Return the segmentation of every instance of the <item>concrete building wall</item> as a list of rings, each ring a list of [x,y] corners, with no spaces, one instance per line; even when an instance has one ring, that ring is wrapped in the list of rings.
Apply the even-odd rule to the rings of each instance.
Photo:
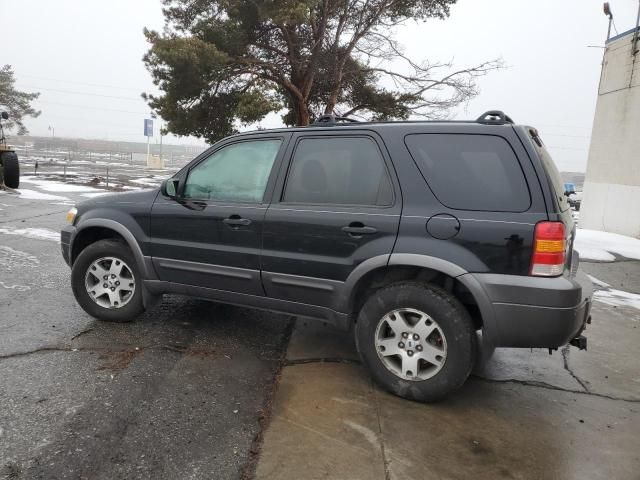
[[[585,228],[608,231],[640,238],[640,53],[633,55],[632,51],[634,31],[620,35],[607,42],[603,60],[602,71],[590,148],[580,216],[580,225]]]

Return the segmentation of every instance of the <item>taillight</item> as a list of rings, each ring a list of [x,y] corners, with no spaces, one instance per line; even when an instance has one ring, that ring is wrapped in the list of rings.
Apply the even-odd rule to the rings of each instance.
[[[562,275],[564,269],[566,248],[565,227],[562,222],[540,222],[535,226],[534,245],[530,273],[533,276],[545,276],[549,277]]]

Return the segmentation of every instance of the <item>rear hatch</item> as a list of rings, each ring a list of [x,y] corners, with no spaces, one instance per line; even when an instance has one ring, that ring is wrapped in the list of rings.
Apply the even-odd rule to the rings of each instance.
[[[565,193],[564,183],[561,175],[554,161],[545,146],[537,130],[533,128],[527,128],[528,133],[534,147],[543,167],[553,197],[547,207],[550,221],[562,221],[565,226],[567,251],[566,254],[565,273],[572,272],[574,275],[577,268],[577,254],[575,260],[573,253],[573,244],[576,232],[576,227],[571,210],[568,197]]]

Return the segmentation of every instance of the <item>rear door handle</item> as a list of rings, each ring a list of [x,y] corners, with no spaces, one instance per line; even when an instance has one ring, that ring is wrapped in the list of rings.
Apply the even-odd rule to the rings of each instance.
[[[231,215],[230,217],[223,219],[223,223],[233,226],[247,226],[251,224],[252,223],[250,219],[243,218],[238,215]]]
[[[359,222],[355,222],[347,226],[342,227],[342,231],[351,235],[355,236],[373,234],[377,233],[377,229],[373,227],[365,226]]]

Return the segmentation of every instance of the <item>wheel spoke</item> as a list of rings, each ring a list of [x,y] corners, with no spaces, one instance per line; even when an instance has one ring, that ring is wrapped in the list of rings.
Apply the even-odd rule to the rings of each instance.
[[[388,356],[401,354],[403,352],[398,346],[399,338],[387,338],[389,339],[378,340],[377,342],[378,350],[382,356]]]
[[[426,339],[433,333],[437,326],[430,318],[426,316],[422,316],[419,320],[417,324],[413,328],[414,332],[418,334],[421,339]],[[426,324],[430,321],[430,325]]]
[[[415,377],[419,374],[418,369],[419,368],[418,363],[419,357],[416,355],[411,356],[406,355],[402,355],[402,374],[406,377]]]
[[[89,291],[93,294],[95,291],[94,298],[96,298],[106,293],[105,290],[100,282],[97,283],[97,284],[92,287]]]
[[[109,297],[109,300],[111,307],[118,306],[119,306],[120,302],[120,299],[119,292],[115,291],[108,290],[107,292]]]
[[[95,262],[88,271],[99,281],[103,281],[104,277],[108,275],[109,271],[105,269],[97,262]]]
[[[420,354],[420,358],[437,367],[438,367],[443,363],[445,352],[441,349],[427,342],[424,345],[423,350]]]
[[[120,278],[124,266],[123,262],[115,258],[112,262],[108,273],[116,276],[116,278]]]

